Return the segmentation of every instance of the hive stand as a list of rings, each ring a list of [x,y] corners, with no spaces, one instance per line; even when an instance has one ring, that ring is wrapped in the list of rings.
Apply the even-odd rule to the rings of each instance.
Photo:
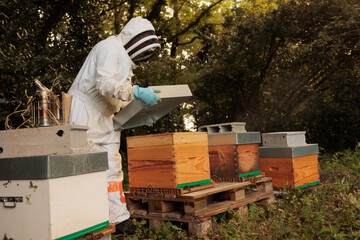
[[[230,208],[241,214],[247,213],[247,205],[254,202],[260,202],[264,204],[272,203],[274,199],[273,187],[271,178],[265,177],[253,183],[249,182],[235,183],[226,182],[216,183],[214,187],[194,192],[187,193],[181,196],[149,193],[139,193],[125,192],[127,206],[133,218],[137,218],[148,219],[150,227],[156,228],[162,225],[167,221],[184,222],[188,224],[188,231],[191,236],[198,235],[206,235],[211,226],[211,216],[226,212]]]

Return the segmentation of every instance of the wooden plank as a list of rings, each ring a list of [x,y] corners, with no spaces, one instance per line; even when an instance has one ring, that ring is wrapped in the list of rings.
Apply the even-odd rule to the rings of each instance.
[[[226,212],[229,207],[233,209],[236,208],[246,205],[250,203],[265,199],[274,197],[274,193],[272,192],[265,193],[263,192],[254,192],[252,193],[247,195],[243,200],[237,201],[224,201],[212,204],[213,205],[208,205],[206,209],[203,211],[198,213],[197,217],[200,218],[210,217],[218,214],[224,212]]]
[[[296,187],[304,185],[315,182],[320,180],[320,177],[318,172],[318,168],[314,168],[310,169],[303,169],[299,170],[299,169],[295,172],[295,176],[294,185]]]
[[[64,124],[68,124],[68,122],[70,110],[71,103],[72,99],[72,95],[62,92],[61,95],[62,109],[63,118],[63,122]]]
[[[248,182],[221,182],[219,183],[215,183],[215,187],[207,189],[200,191],[191,193],[187,193],[182,196],[177,197],[180,199],[187,199],[191,198],[192,199],[196,199],[204,197],[218,193],[233,190],[244,189],[247,187],[252,186],[252,183]],[[269,177],[265,177],[257,181],[256,184],[262,183],[265,182],[270,182],[273,180]]]
[[[191,144],[207,144],[208,140],[207,139],[207,133],[201,132],[173,132],[175,133],[154,134],[139,136],[135,136],[127,137],[127,147],[130,148],[143,147],[156,146],[168,145]]]
[[[177,132],[173,134],[173,143],[174,145],[191,144],[195,144],[208,145],[208,137],[206,132]]]
[[[210,184],[198,186],[191,187],[182,191],[185,193],[193,192],[197,191],[202,190],[213,187],[215,186],[215,182],[211,181],[210,180]]]
[[[154,216],[144,215],[133,213],[131,213],[131,217],[134,218],[151,219],[155,219],[167,221],[185,222],[186,223],[192,222],[199,221],[197,218],[193,217],[186,218],[182,217],[183,218],[173,217],[168,217],[169,213],[168,213],[161,217]]]
[[[167,161],[173,161],[174,154],[174,150],[172,145],[165,145],[161,146],[152,146],[144,147],[128,148],[128,161],[138,161],[146,160]]]
[[[252,185],[250,182],[233,183],[227,182],[224,182],[220,183],[216,183],[214,187],[200,191],[189,193],[184,194],[183,196],[180,196],[177,198],[182,199],[196,199],[208,196],[209,195],[227,191],[241,188],[245,188]]]
[[[115,224],[109,224],[107,228],[95,233],[94,235],[97,236],[102,236],[103,233],[103,236],[110,235],[108,234],[115,233],[116,231]]]
[[[302,168],[311,166],[312,167],[318,167],[318,155],[316,154],[314,155],[310,155],[301,157],[293,158],[293,165],[294,169],[300,169]]]
[[[203,145],[197,144],[190,144],[186,145],[174,145],[174,152],[176,175],[176,180],[177,184],[179,184],[198,181],[210,179],[210,169],[209,160],[208,149],[207,145],[201,144]]]
[[[129,170],[128,169],[129,175],[129,183],[130,187],[137,187],[146,188],[150,187],[155,188],[176,188],[177,186],[174,175],[175,173],[174,166],[172,161],[130,161],[128,166]]]
[[[173,134],[171,133],[167,133],[163,134],[155,134],[139,136],[135,136],[127,137],[126,139],[127,143],[127,147],[128,149],[133,148],[145,147],[156,146],[169,145],[173,145]]]

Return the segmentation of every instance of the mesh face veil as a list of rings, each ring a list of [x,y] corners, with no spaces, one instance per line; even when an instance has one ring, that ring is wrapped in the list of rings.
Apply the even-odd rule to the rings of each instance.
[[[125,26],[123,30],[120,34],[122,38],[125,50],[134,62],[138,62],[145,61],[156,54],[159,51],[160,47],[159,41],[155,33],[155,31],[152,25],[148,20],[138,17],[129,21],[129,23]]]

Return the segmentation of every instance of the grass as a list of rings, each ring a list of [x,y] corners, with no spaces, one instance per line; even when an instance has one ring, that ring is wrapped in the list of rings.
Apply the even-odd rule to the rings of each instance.
[[[229,209],[227,213],[220,214],[212,218],[212,226],[207,236],[187,237],[186,227],[175,225],[169,222],[164,226],[157,230],[147,227],[145,220],[137,221],[138,229],[137,235],[125,238],[130,240],[145,239],[209,239],[213,240],[222,239],[336,239],[360,239],[360,144],[353,150],[348,150],[332,154],[321,154],[319,157],[321,181],[325,187],[307,192],[293,192],[285,189],[276,195],[276,203],[262,206],[255,203],[249,204],[248,215],[245,217],[233,212]],[[233,218],[228,218],[229,214],[233,215]]]

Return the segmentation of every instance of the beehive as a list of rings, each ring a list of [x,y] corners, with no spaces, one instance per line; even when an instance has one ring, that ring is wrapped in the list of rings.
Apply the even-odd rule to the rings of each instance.
[[[107,228],[109,223],[106,173],[107,165],[107,153],[65,154],[47,155],[12,158],[0,158],[0,199],[2,203],[0,209],[0,235],[2,239],[5,235],[10,239],[32,239],[37,240],[60,239],[75,239],[82,236],[91,231],[95,232]]]
[[[212,177],[245,177],[254,175],[258,175],[261,173],[260,168],[259,154],[260,132],[244,132],[242,133],[227,133],[209,134],[208,138],[209,140],[209,145],[210,167]]]
[[[292,138],[296,135],[279,133],[279,136],[285,136],[275,139],[276,144],[272,145],[268,138],[266,146],[260,147],[259,150],[261,171],[264,172],[267,177],[272,177],[274,187],[281,188],[286,188],[290,187],[294,189],[300,189],[319,184],[320,183],[318,157],[318,144],[308,144],[304,143],[304,131],[303,136],[297,134],[299,139],[286,140],[287,135]],[[281,146],[279,144],[281,138],[284,143],[287,143],[291,142],[299,144],[299,146]]]
[[[202,132],[178,132],[176,133],[154,134],[150,135],[127,137],[128,164],[129,180],[130,188],[169,188],[173,189],[210,184],[210,171],[209,164],[208,143],[207,134]]]

